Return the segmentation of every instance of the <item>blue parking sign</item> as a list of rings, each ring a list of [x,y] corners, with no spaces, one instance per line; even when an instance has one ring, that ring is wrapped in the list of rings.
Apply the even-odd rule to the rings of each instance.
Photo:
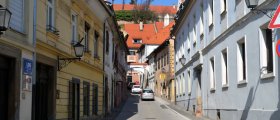
[[[32,64],[33,64],[32,60],[27,59],[23,59],[23,74],[28,75],[32,75]]]

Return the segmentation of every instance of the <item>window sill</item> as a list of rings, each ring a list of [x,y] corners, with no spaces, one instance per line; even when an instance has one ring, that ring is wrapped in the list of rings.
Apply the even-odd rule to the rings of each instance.
[[[240,80],[242,81],[238,81],[238,85],[247,84],[247,81],[245,80]]]
[[[56,34],[50,31],[47,31],[47,36],[53,39],[54,40],[58,40],[59,39],[59,35]]]
[[[224,18],[227,13],[227,11],[225,10],[220,14],[222,19],[223,18]]]
[[[214,26],[214,24],[212,22],[209,26],[209,31],[212,31]]]
[[[22,32],[18,30],[14,29],[10,27],[7,31],[9,30],[18,34],[25,36],[27,36],[27,33],[22,31]]]
[[[222,85],[222,88],[226,88],[230,87],[226,84]]]
[[[261,75],[261,79],[264,80],[268,79],[275,78],[275,77],[274,73],[269,73]]]

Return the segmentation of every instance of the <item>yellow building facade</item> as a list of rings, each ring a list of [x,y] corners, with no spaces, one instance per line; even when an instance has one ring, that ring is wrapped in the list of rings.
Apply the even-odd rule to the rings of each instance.
[[[36,102],[34,113],[33,118],[39,119],[45,116],[52,119],[69,119],[96,118],[102,116],[104,103],[103,102],[103,77],[104,73],[103,66],[103,42],[104,18],[109,16],[104,5],[103,1],[97,0],[85,1],[87,0],[38,0],[37,3],[36,46],[37,55],[36,74],[36,85],[33,90],[35,91],[33,98]],[[76,60],[72,61],[66,58],[75,58],[74,45],[81,41],[84,46],[84,53],[80,60]],[[44,94],[48,94],[48,98],[43,97]],[[48,110],[39,110],[45,107]],[[100,15],[104,15],[101,18]]]

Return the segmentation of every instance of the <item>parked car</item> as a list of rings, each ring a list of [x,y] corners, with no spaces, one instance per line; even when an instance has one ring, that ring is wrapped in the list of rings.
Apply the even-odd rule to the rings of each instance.
[[[144,89],[141,94],[141,100],[154,100],[154,93],[152,89]]]
[[[134,93],[139,93],[137,94],[141,93],[142,89],[141,90],[140,85],[133,85],[132,88],[131,92]]]

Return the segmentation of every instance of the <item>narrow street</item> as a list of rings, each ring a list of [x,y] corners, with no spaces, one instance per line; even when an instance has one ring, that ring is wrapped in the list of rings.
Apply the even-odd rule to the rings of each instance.
[[[141,101],[140,97],[137,95],[132,95],[127,99],[126,103],[116,119],[117,120],[191,120],[178,113],[172,109],[167,106],[166,103],[158,98],[155,98],[155,101]]]

